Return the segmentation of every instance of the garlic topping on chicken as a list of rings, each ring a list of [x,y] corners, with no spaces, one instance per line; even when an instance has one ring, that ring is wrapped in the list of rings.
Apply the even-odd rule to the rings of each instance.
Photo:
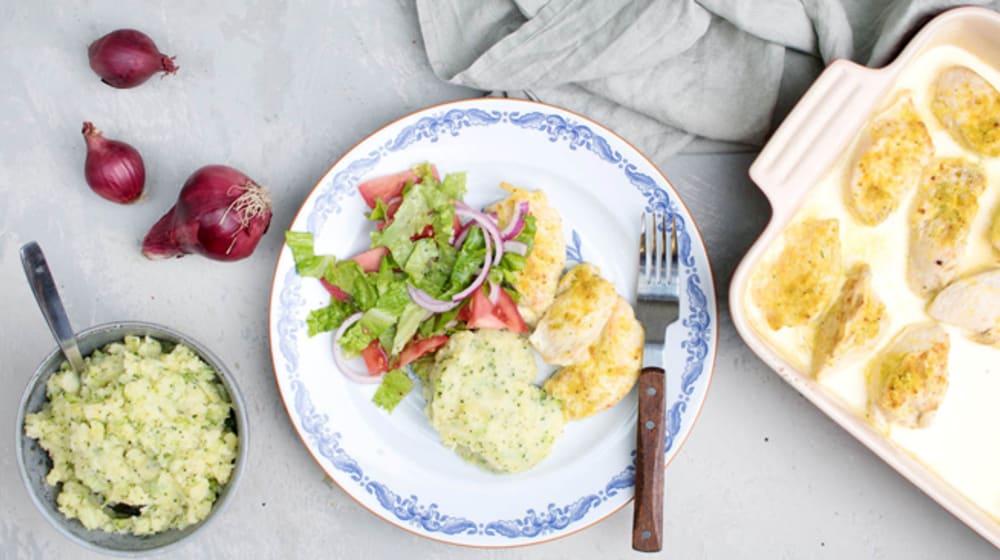
[[[949,335],[936,323],[908,325],[871,364],[868,373],[870,413],[878,425],[888,422],[909,428],[927,427],[941,403],[948,387],[948,357],[950,349]]]
[[[581,361],[560,369],[544,383],[544,387],[547,392],[561,401],[564,417],[568,420],[579,420],[611,407],[622,399],[636,383],[641,369],[644,339],[644,330],[635,316],[632,308],[624,298],[618,296],[614,308],[597,341],[587,349],[586,357]]]
[[[768,325],[775,330],[785,326],[799,326],[807,324],[823,312],[835,297],[843,275],[838,219],[807,219],[788,228],[784,234],[784,247],[780,253],[754,281],[753,294],[758,306],[763,309]]]
[[[961,158],[936,159],[924,171],[910,221],[910,243],[907,276],[910,286],[918,295],[925,296],[932,294],[950,282],[956,275],[961,257],[964,253],[972,222],[979,208],[978,200],[986,186],[986,178],[982,169],[976,164]]]
[[[820,375],[872,349],[880,339],[888,326],[889,319],[885,304],[875,293],[871,284],[871,270],[868,264],[862,263],[851,267],[847,274],[839,295],[831,306],[820,319],[814,339],[812,365],[814,375]]]
[[[922,169],[933,158],[934,147],[926,127],[919,117],[910,95],[906,94],[873,122],[864,132],[863,141],[867,146],[855,164],[849,185],[847,199],[850,210],[864,224],[873,226],[882,222],[897,209],[904,196],[913,190],[920,178]]]
[[[987,156],[994,157],[1000,156],[1000,94],[992,85],[971,69],[959,66],[953,66],[942,72],[935,81],[932,87],[931,109],[934,114],[955,140],[968,149]]]
[[[547,363],[559,365],[570,365],[583,361],[587,356],[588,348],[598,340],[615,307],[618,296],[612,283],[600,276],[599,270],[591,264],[582,263],[569,270],[559,282],[555,299],[541,318],[529,341]]]

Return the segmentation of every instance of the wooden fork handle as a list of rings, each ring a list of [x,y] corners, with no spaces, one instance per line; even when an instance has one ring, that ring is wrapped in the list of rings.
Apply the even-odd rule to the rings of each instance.
[[[646,367],[641,372],[638,383],[638,407],[637,448],[635,462],[635,499],[632,538],[632,546],[634,550],[645,552],[659,552],[662,546],[664,472],[665,404],[665,371],[658,367]]]

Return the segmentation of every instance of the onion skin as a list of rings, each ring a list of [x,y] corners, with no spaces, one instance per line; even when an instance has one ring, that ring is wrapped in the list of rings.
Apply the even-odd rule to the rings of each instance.
[[[271,202],[267,191],[240,171],[224,165],[209,165],[198,170],[188,178],[181,190],[176,204],[150,229],[143,241],[143,254],[149,259],[163,259],[195,253],[220,261],[234,261],[249,257],[269,227],[271,216]]]
[[[120,141],[108,139],[90,122],[84,122],[82,132],[88,148],[84,170],[87,183],[96,194],[110,201],[123,204],[129,204],[139,199],[143,192],[145,179],[145,170],[142,158],[138,151],[130,145]]]
[[[130,29],[118,29],[96,40],[87,48],[90,66],[106,85],[118,88],[130,88],[140,85],[157,72],[174,73],[179,69],[174,62],[174,58],[161,53],[151,38],[138,30]]]

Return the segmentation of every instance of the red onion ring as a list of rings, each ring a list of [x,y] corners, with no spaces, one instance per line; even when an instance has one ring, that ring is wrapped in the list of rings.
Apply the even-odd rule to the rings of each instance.
[[[523,256],[527,253],[528,248],[526,243],[510,240],[509,241],[505,241],[503,245],[505,252],[516,254]]]
[[[492,257],[491,253],[492,251],[490,235],[484,235],[486,250],[483,265],[478,275],[470,285],[465,289],[453,296],[452,301],[459,301],[463,300],[468,296],[481,287],[487,278],[491,265]]]
[[[525,222],[524,218],[529,212],[529,204],[526,200],[515,205],[513,214],[507,226],[500,232],[503,240],[508,241],[517,237],[524,228]]]
[[[464,242],[468,235],[472,225],[475,222],[470,221],[462,225],[461,224],[459,231],[452,242],[452,246],[456,248],[460,248]]]
[[[364,313],[358,312],[346,318],[337,330],[333,338],[333,352],[334,360],[338,368],[344,376],[358,383],[368,384],[381,383],[382,375],[373,376],[368,374],[367,369],[360,371],[351,366],[342,354],[338,340],[348,328],[361,319]]]
[[[394,214],[398,211],[398,207],[393,211],[392,216],[389,215],[389,211],[393,206],[394,204],[401,203],[402,199],[402,196],[396,196],[385,202],[385,214],[382,220],[387,223],[392,221]]]
[[[466,217],[475,221],[488,236],[492,238],[495,251],[493,257],[493,264],[499,264],[503,254],[503,250],[502,246],[503,240],[496,223],[494,220],[482,212],[474,209],[463,203],[456,201],[456,213],[461,217]]]
[[[490,288],[488,298],[491,304],[496,305],[498,301],[500,293],[500,285],[490,280],[489,284]]]
[[[407,284],[407,288],[411,299],[422,308],[432,313],[443,313],[450,310],[459,305],[460,301],[441,301],[422,290],[411,285]]]

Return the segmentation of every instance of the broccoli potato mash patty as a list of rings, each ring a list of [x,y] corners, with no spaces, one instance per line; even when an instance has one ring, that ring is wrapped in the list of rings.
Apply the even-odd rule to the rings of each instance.
[[[563,427],[563,416],[559,403],[533,383],[538,373],[536,361],[526,339],[508,331],[483,329],[456,333],[436,355],[433,363],[429,364],[425,391],[429,401],[427,412],[432,425],[438,432],[444,445],[453,449],[464,459],[494,472],[505,473],[524,471],[534,466],[548,455]]]
[[[232,409],[230,398],[213,369],[188,347],[178,344],[168,351],[155,338],[130,336],[94,352],[85,359],[86,369],[81,377],[66,364],[46,382],[48,401],[39,412],[26,415],[25,434],[37,440],[51,457],[53,465],[46,478],[49,485],[63,484],[57,496],[58,509],[69,518],[76,518],[88,529],[143,535],[189,526],[206,518],[218,494],[232,475],[239,442],[229,420]]]

